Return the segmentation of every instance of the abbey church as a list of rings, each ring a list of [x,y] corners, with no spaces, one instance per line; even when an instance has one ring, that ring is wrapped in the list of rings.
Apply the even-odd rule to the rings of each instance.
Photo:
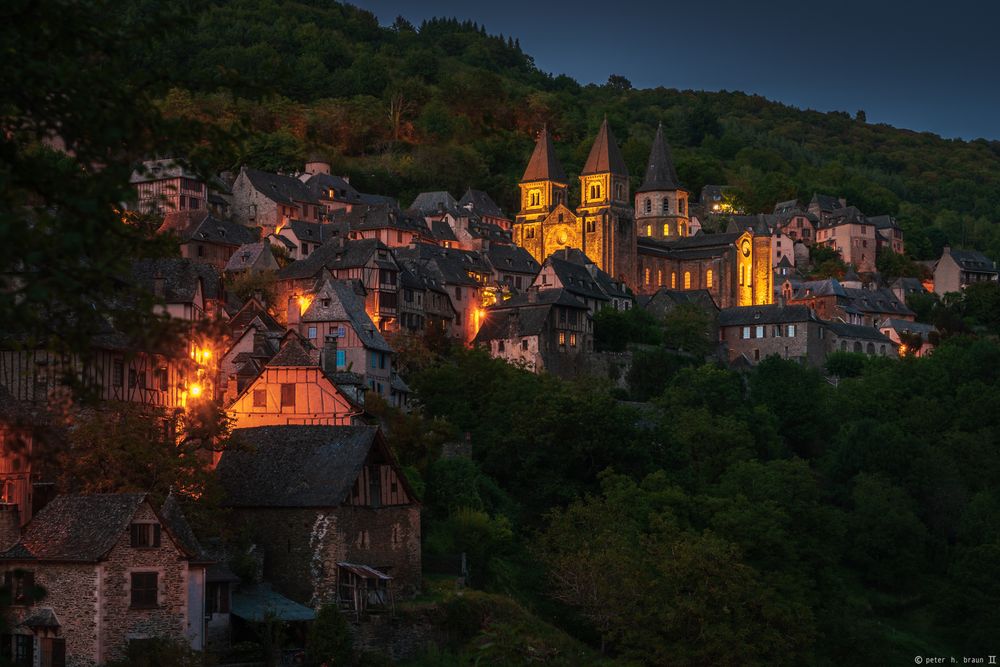
[[[568,177],[557,159],[549,132],[542,130],[520,184],[521,204],[514,226],[514,240],[540,262],[561,248],[579,248],[606,273],[626,283],[636,294],[651,293],[661,288],[681,290],[708,290],[719,307],[773,303],[770,233],[764,228],[728,233],[691,233],[687,191],[679,182],[662,126],[657,129],[643,182],[632,199],[628,169],[606,118],[601,126],[579,178],[581,201],[574,211],[567,202]]]

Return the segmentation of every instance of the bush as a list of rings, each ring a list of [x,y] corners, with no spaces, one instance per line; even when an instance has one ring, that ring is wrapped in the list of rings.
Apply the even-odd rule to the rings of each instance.
[[[309,633],[307,648],[308,664],[317,666],[325,664],[340,665],[349,663],[353,656],[353,648],[352,639],[347,621],[336,605],[327,604],[321,607]]]

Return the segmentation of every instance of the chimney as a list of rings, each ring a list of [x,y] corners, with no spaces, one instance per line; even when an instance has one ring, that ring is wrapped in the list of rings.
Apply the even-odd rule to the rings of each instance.
[[[334,375],[337,371],[337,361],[338,341],[337,336],[329,333],[325,335],[324,344],[321,354],[321,366],[324,372],[328,375]]]
[[[0,551],[5,551],[15,545],[18,541],[20,537],[20,523],[19,508],[16,503],[2,503],[0,506]]]
[[[165,298],[165,280],[162,275],[157,274],[153,280],[153,293],[156,298]]]
[[[287,313],[287,325],[290,327],[299,323],[301,315],[301,311],[297,296],[294,295],[288,298]]]
[[[539,290],[537,286],[532,286],[527,289],[527,299],[528,303],[537,303],[538,299],[538,294]]]
[[[838,201],[840,202],[841,208],[846,208],[847,206],[847,202],[846,198],[842,197],[840,197]]]
[[[312,160],[314,161],[306,162],[304,170],[307,175],[321,174],[325,174],[329,175],[331,172],[331,165],[327,162],[320,160]]]

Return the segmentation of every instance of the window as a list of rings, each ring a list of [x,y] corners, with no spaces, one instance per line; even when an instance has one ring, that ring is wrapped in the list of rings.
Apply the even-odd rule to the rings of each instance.
[[[199,257],[203,257],[205,253],[204,254],[205,249],[204,246],[199,244],[197,247],[197,256]]]
[[[155,548],[160,546],[161,540],[161,526],[157,523],[145,523],[137,522],[130,525],[130,546],[133,548]]]
[[[788,325],[787,326],[787,336],[790,337],[795,337],[796,335],[796,325],[792,324]]]
[[[711,268],[706,271],[706,288],[713,288],[713,272]]]
[[[669,199],[665,197],[662,201],[662,212],[667,215],[670,211],[670,206]]]
[[[6,572],[4,576],[4,586],[9,591],[11,604],[17,606],[27,606],[32,604],[35,585],[33,572],[20,570]]]
[[[765,327],[762,325],[757,325],[755,329],[755,338],[765,338]]]
[[[370,368],[374,369],[378,368],[378,357],[376,352],[369,352],[370,364]]]
[[[749,326],[743,326],[741,332],[741,338],[745,340],[751,338],[751,330]]]
[[[652,225],[647,225],[646,228],[646,236],[651,238],[652,234]]]
[[[587,220],[587,232],[591,232],[591,233],[596,231],[596,218],[591,218]]]
[[[532,190],[529,195],[529,201],[530,201],[529,205],[533,207],[540,205],[540,191],[536,190]]]
[[[11,664],[17,667],[32,667],[34,664],[34,635],[30,634],[4,634],[2,637],[2,645],[0,645],[0,657],[6,659],[3,664]]]
[[[663,274],[662,269],[658,269],[657,272],[657,286],[662,286],[663,282]]]
[[[558,344],[561,346],[565,346],[566,342],[566,336],[565,332],[559,332],[558,339]]]
[[[169,385],[168,372],[167,368],[158,368],[155,372],[155,380],[157,388],[162,391],[167,390]]]
[[[308,333],[307,338],[311,340],[315,339],[317,335],[317,329],[315,326],[311,326],[309,327],[308,328]]]
[[[671,289],[676,289],[677,285],[677,276],[676,272],[672,272],[671,275]]]
[[[156,608],[158,604],[158,572],[133,572],[131,575],[131,607],[138,609]]]
[[[396,237],[397,243],[402,243],[403,241],[403,235],[402,231],[397,231],[397,233]]]
[[[526,338],[521,341],[522,350],[528,350],[529,345],[528,343],[528,339]]]
[[[651,213],[652,207],[652,203],[650,198],[646,198],[644,201],[644,208],[646,213]]]
[[[138,387],[144,389],[146,386],[146,372],[139,373],[135,368],[129,368],[129,387],[132,388]]]
[[[385,369],[386,367],[386,355],[383,351],[378,354],[379,358],[379,368],[381,369]]]
[[[336,357],[336,366],[338,369],[346,367],[346,351],[338,349]]]
[[[266,408],[267,404],[266,395],[266,390],[262,389],[255,389],[253,392],[253,407],[258,408]]]
[[[624,193],[622,184],[618,183],[617,185],[616,183],[616,199],[620,200],[623,199],[623,193]]]
[[[646,268],[644,272],[644,277],[646,286],[647,285],[649,285],[651,281],[651,272],[649,268]]]
[[[570,336],[570,345],[574,347],[577,345],[577,337],[575,333],[571,333]]]
[[[295,407],[295,383],[283,383],[281,386],[280,407]]]
[[[461,287],[456,286],[454,289],[455,297],[457,301],[461,301],[462,299],[462,294]]]
[[[343,326],[338,326],[336,335],[338,336],[336,337],[344,337],[346,332],[345,331],[345,327]]]
[[[686,205],[686,200],[682,199],[678,199],[678,213],[682,215],[686,214],[685,213]]]
[[[498,344],[498,351],[499,353],[503,353],[505,352],[505,348],[504,341],[499,339]]]
[[[666,237],[670,235],[670,232],[669,223],[664,223],[663,226],[663,236]]]
[[[535,236],[535,231],[533,227],[530,227],[525,229],[525,238],[529,239],[533,239]]]
[[[684,274],[684,289],[691,289],[691,275],[689,271],[685,271]]]

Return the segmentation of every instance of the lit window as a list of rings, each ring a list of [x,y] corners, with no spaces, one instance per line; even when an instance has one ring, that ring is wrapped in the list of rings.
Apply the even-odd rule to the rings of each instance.
[[[677,276],[676,272],[672,272],[671,275],[671,289],[676,289],[677,285]]]
[[[651,237],[652,235],[652,226],[647,224],[646,229],[646,236]]]
[[[663,236],[667,237],[668,235],[669,237],[670,233],[669,223],[664,223],[663,226]]]
[[[749,326],[744,326],[743,328],[742,326],[741,337],[743,339],[750,339],[750,332],[751,330]]]
[[[691,276],[690,272],[685,271],[687,272],[684,272],[684,289],[690,289],[691,287]]]
[[[651,281],[651,273],[649,268],[646,268],[644,273],[645,279],[645,285],[649,285]]]
[[[765,336],[765,329],[763,325],[758,325],[756,326],[755,337],[758,338],[764,338]]]
[[[577,337],[575,333],[570,334],[570,345],[574,347],[577,345]]]
[[[706,288],[713,288],[713,271],[709,268],[706,272]]]
[[[565,332],[559,332],[558,341],[559,346],[564,346],[566,343],[566,336]]]
[[[663,282],[663,278],[662,271],[661,269],[658,269],[657,274],[657,284],[658,286],[662,286]]]
[[[796,335],[796,325],[792,324],[791,324],[787,326],[787,336],[790,337],[795,337]]]

